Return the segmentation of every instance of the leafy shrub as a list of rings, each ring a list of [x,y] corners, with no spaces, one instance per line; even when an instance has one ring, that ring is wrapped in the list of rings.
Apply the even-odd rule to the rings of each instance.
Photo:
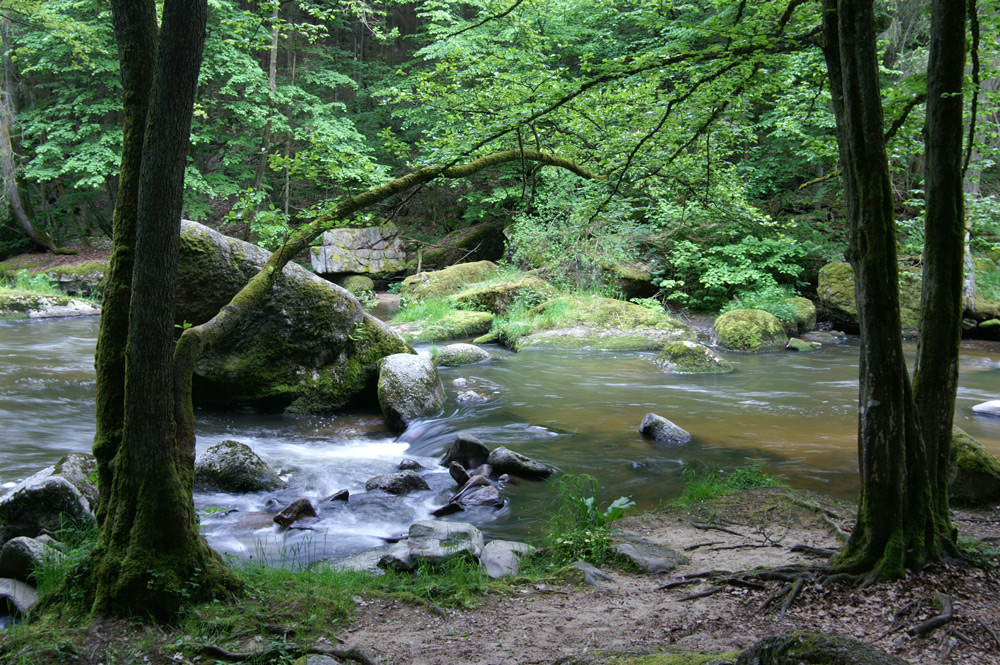
[[[779,319],[785,325],[794,324],[796,317],[795,308],[789,303],[789,299],[795,295],[794,291],[790,286],[782,285],[767,285],[762,287],[737,293],[730,302],[722,307],[723,312],[739,309],[759,309],[769,312]]]
[[[581,560],[597,565],[607,562],[610,558],[612,524],[623,517],[626,510],[634,506],[634,502],[628,497],[619,497],[602,510],[596,505],[600,487],[597,479],[587,474],[562,476],[556,483],[557,496],[553,515],[549,523],[546,541],[550,553],[557,563],[563,564]]]
[[[47,295],[61,295],[61,292],[53,278],[48,273],[42,273],[32,274],[25,270],[20,270],[7,280],[7,284],[8,288],[21,291],[25,291]]]

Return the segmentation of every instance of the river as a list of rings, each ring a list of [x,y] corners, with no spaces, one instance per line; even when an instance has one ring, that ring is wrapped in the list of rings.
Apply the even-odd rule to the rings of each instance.
[[[603,502],[628,494],[642,509],[677,495],[684,465],[708,465],[723,469],[753,463],[790,485],[853,500],[858,490],[856,452],[857,342],[805,354],[723,354],[737,369],[729,376],[684,376],[663,374],[652,363],[653,353],[529,350],[515,354],[493,347],[494,359],[484,364],[440,370],[446,390],[446,412],[441,418],[424,422],[398,440],[385,429],[377,410],[334,416],[285,417],[197,411],[197,451],[229,438],[247,443],[289,482],[291,489],[273,495],[197,493],[195,498],[209,542],[220,551],[236,555],[302,559],[347,555],[403,534],[411,520],[426,518],[452,485],[437,460],[460,430],[472,433],[492,448],[501,444],[570,473],[589,473],[600,479]],[[94,429],[94,349],[98,319],[86,318],[0,323],[0,491],[71,452],[90,452]],[[963,348],[955,423],[1000,455],[1000,420],[972,415],[972,405],[1000,397],[1000,344],[966,341]],[[507,487],[508,507],[498,512],[484,509],[457,516],[478,523],[489,537],[524,538],[541,528],[553,497],[552,483],[526,483]],[[430,470],[431,485],[438,491],[385,503],[363,495],[365,479],[394,470],[403,457],[415,459]],[[282,530],[269,522],[278,505],[300,496],[320,499],[344,488],[352,493],[348,506],[321,512],[322,521],[305,530]],[[638,426],[647,411],[662,415],[694,434],[692,443],[676,447],[655,445],[638,435]],[[461,405],[455,402],[457,378],[490,398],[484,405]]]

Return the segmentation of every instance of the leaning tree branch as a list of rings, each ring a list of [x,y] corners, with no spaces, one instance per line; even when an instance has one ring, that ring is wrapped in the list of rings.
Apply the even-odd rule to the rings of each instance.
[[[345,200],[301,227],[273,252],[264,265],[232,299],[209,321],[185,330],[176,344],[173,358],[174,374],[174,409],[178,444],[193,449],[194,433],[192,382],[195,365],[202,352],[222,339],[235,329],[246,315],[262,301],[285,266],[323,232],[354,213],[391,197],[439,178],[464,179],[483,170],[505,163],[524,160],[565,169],[584,179],[601,179],[606,178],[561,157],[535,150],[508,150],[487,155],[462,165],[430,165]]]

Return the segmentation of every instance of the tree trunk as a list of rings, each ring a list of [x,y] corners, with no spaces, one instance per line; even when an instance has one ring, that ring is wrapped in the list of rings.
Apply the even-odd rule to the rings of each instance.
[[[862,484],[856,525],[845,548],[833,560],[837,568],[892,579],[903,577],[906,568],[918,567],[939,557],[934,520],[929,506],[931,497],[926,457],[902,346],[898,288],[898,267],[892,193],[884,141],[884,125],[879,90],[872,0],[824,0],[824,48],[834,97],[850,233],[848,258],[854,269],[861,338],[859,413],[859,462]]]
[[[932,0],[930,49],[927,73],[928,89],[925,128],[925,173],[924,184],[926,203],[920,326],[914,382],[915,395],[927,457],[937,532],[955,538],[948,505],[948,483],[953,419],[958,382],[959,354],[962,327],[965,242],[964,187],[962,170],[963,100],[962,92],[965,64],[965,11],[955,11],[950,0]]]
[[[124,89],[126,98],[135,93],[134,110],[140,106],[145,75],[129,68],[148,69],[148,56],[155,51],[142,144],[135,212],[135,242],[124,371],[124,404],[120,443],[109,461],[110,443],[101,451],[104,480],[100,486],[101,531],[92,559],[94,589],[93,610],[99,614],[152,616],[158,619],[169,619],[185,601],[212,598],[236,587],[235,577],[200,536],[192,498],[194,447],[177,443],[173,418],[173,305],[175,296],[184,167],[188,146],[193,103],[204,42],[207,9],[205,0],[166,0],[159,40],[155,43],[154,3],[116,0],[113,6],[125,81],[141,87]],[[136,147],[134,133],[125,150]],[[113,443],[116,432],[105,429]],[[128,207],[120,215],[132,213]]]

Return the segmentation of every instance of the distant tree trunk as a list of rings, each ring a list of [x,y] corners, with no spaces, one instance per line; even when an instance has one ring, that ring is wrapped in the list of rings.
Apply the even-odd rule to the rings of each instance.
[[[207,0],[166,0],[160,34],[156,40],[154,0],[114,0],[112,5],[123,68],[123,83],[140,85],[140,89],[124,89],[125,98],[136,94],[134,109],[141,106],[143,75],[129,69],[147,67],[150,52],[156,52],[149,88],[135,211],[135,242],[124,371],[124,403],[119,446],[112,452],[115,430],[103,445],[101,471],[108,478],[99,486],[101,525],[98,543],[91,557],[93,576],[93,611],[98,614],[149,616],[168,620],[185,601],[213,598],[237,586],[236,579],[200,535],[192,498],[194,447],[178,443],[173,415],[173,305],[175,300],[184,169],[194,100],[205,35]],[[102,374],[115,390],[118,379],[105,370]],[[135,148],[134,133],[127,147]]]
[[[848,257],[855,271],[855,292],[861,332],[859,414],[859,462],[862,484],[856,524],[847,544],[833,561],[839,569],[893,579],[904,576],[906,568],[920,568],[924,563],[941,558],[926,452],[903,350],[899,310],[898,267],[892,193],[885,144],[876,53],[873,0],[824,0],[824,49],[834,102],[850,233]]]
[[[964,184],[962,171],[963,99],[966,17],[964,11],[955,11],[952,1],[934,0],[932,6],[930,50],[927,71],[928,90],[925,127],[925,155],[924,184],[926,203],[920,326],[914,381],[915,396],[927,457],[937,532],[955,538],[948,505],[948,482],[953,420],[958,382],[959,354],[962,329],[965,244]]]
[[[25,233],[37,247],[57,253],[57,247],[52,237],[37,227],[26,211],[21,199],[18,183],[14,146],[11,133],[15,120],[16,110],[14,104],[12,78],[13,65],[9,54],[11,35],[10,21],[3,17],[0,21],[0,45],[2,49],[2,85],[0,85],[0,164],[3,182],[3,187],[8,199],[12,214]]]

